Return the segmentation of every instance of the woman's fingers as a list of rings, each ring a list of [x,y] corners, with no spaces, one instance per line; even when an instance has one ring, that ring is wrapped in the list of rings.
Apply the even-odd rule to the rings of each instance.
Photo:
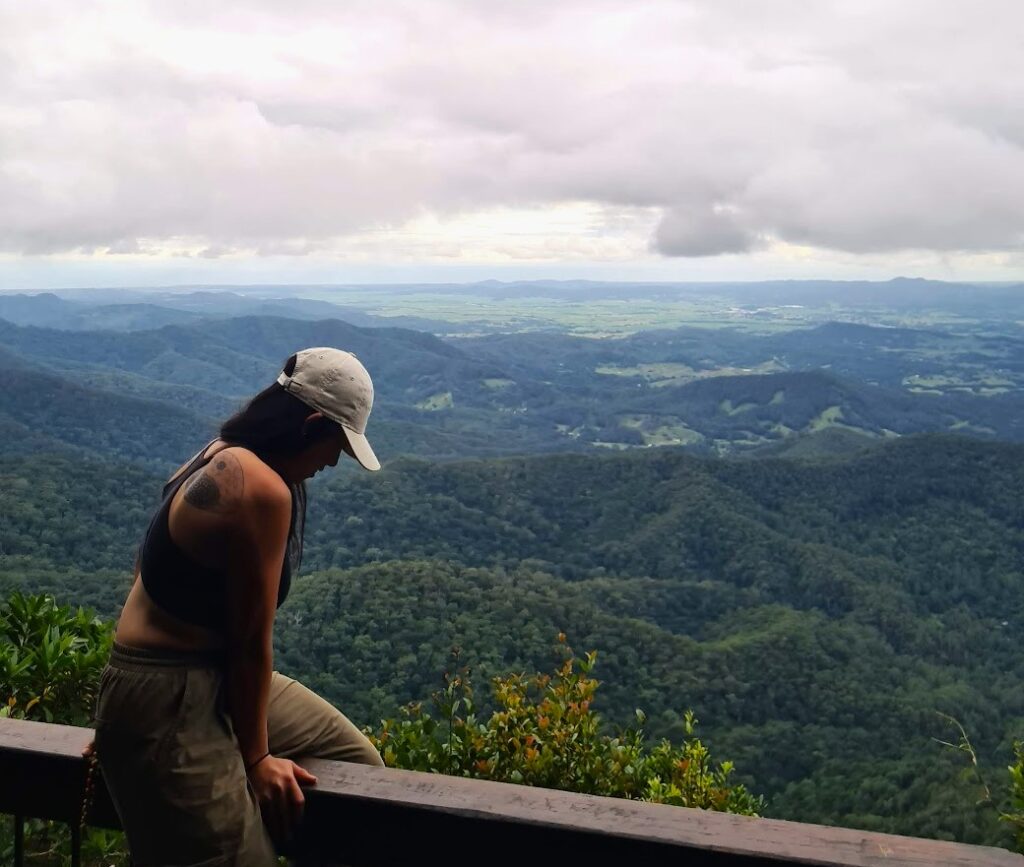
[[[259,783],[261,812],[268,830],[275,841],[279,843],[287,842],[296,832],[304,814],[305,797],[299,783],[316,784],[316,777],[292,761],[283,759],[267,759],[256,774],[261,778]]]
[[[317,782],[317,778],[310,772],[300,766],[293,761],[293,773],[296,780],[300,783],[307,783],[314,784]]]

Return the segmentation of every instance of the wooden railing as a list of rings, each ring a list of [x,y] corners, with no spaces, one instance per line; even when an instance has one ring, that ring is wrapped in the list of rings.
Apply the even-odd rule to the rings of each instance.
[[[312,759],[299,761],[318,777],[318,785],[307,789],[301,851],[330,863],[337,861],[353,865],[425,864],[463,862],[494,864],[677,864],[689,867],[778,867],[785,864],[831,867],[1024,867],[1024,857],[999,849],[726,814],[522,786]],[[40,723],[0,719],[0,812],[20,817],[49,818],[78,825],[87,765],[81,751],[92,738],[90,729]],[[118,829],[118,819],[99,777],[87,824]]]

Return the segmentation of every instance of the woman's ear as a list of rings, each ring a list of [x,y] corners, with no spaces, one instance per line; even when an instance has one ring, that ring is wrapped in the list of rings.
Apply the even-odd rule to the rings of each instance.
[[[304,440],[309,438],[309,433],[319,421],[317,420],[324,418],[323,413],[316,411],[306,417],[303,423],[302,430],[302,436]]]

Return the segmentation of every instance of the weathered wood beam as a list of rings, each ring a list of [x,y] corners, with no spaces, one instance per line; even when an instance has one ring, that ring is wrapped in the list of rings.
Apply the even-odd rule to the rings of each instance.
[[[553,863],[562,858],[599,863],[643,863],[648,859],[668,859],[688,867],[777,867],[784,864],[846,867],[1024,867],[1024,857],[999,849],[768,819],[761,819],[515,785],[364,766],[311,758],[298,761],[318,777],[318,785],[305,788],[306,810],[299,849],[350,864],[373,865],[459,861],[469,857],[489,863]],[[77,822],[87,766],[80,753],[92,737],[89,729],[0,719],[0,811]],[[119,826],[102,781],[98,780],[89,824],[115,828]]]
[[[661,863],[645,859],[672,859],[673,863],[722,867],[793,864],[827,867],[937,867],[1023,867],[1024,858],[1005,850],[777,820],[764,819],[515,785],[310,759],[300,762],[318,777],[318,785],[304,790],[314,849],[361,864],[410,863],[415,857],[441,860],[446,851],[455,859],[458,851],[478,853],[483,860],[554,863],[557,857],[602,863]],[[343,827],[358,828],[358,834],[338,833]]]
[[[30,721],[0,719],[0,813],[15,813],[36,818],[54,819],[72,824],[79,821],[88,765],[81,752],[92,739],[92,729]],[[97,779],[93,807],[89,814],[89,823],[99,827],[120,828],[120,824],[105,788]]]

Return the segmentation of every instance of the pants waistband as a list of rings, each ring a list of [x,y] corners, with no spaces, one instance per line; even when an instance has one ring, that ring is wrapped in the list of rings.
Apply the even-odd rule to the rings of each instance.
[[[138,648],[121,644],[114,640],[108,663],[113,667],[137,670],[152,667],[174,667],[183,668],[206,667],[222,667],[227,659],[224,649],[198,650],[184,650],[165,648]]]

